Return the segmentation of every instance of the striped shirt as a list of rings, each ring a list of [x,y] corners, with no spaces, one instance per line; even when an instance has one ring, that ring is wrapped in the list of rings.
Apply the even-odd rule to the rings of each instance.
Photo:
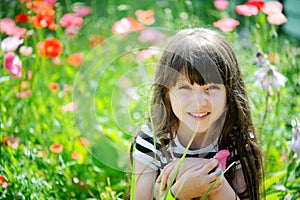
[[[157,171],[161,170],[169,163],[175,159],[182,157],[186,148],[180,143],[177,136],[171,141],[167,138],[164,139],[165,147],[161,144],[160,140],[154,139],[153,132],[150,127],[149,123],[142,126],[137,136],[135,143],[135,147],[133,152],[133,156],[136,160],[153,169]],[[212,158],[218,151],[218,137],[212,143],[205,147],[200,149],[194,150],[188,150],[186,156],[187,157]],[[241,167],[239,160],[235,158],[236,165],[236,169]],[[235,150],[233,157],[236,157],[237,151]]]

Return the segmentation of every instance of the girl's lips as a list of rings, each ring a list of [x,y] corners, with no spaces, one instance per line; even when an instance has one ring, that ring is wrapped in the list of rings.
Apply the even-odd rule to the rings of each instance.
[[[189,112],[188,114],[193,117],[195,118],[202,119],[209,115],[211,113],[209,112]]]

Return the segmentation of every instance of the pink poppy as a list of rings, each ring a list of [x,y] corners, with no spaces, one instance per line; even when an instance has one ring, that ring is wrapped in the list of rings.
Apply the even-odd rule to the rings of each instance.
[[[146,25],[150,25],[154,23],[155,21],[155,19],[153,15],[154,15],[154,11],[152,10],[137,10],[135,13],[135,14],[137,17],[138,21]]]
[[[19,45],[23,43],[23,39],[19,39],[18,37],[12,36],[13,37],[8,37],[4,39],[1,43],[1,47],[2,51],[4,51],[6,53],[10,51],[15,51],[19,46]]]
[[[7,137],[4,142],[5,145],[11,147],[13,149],[17,149],[19,144],[20,140],[18,137],[12,136],[7,136]]]
[[[240,15],[246,16],[250,16],[257,15],[258,13],[258,8],[256,6],[252,5],[237,5],[236,8],[236,12]]]
[[[75,10],[76,15],[80,17],[84,17],[90,15],[91,11],[92,11],[91,8],[92,7],[84,6],[78,6],[80,7],[76,7]]]
[[[9,18],[3,18],[2,20],[1,18],[0,25],[0,31],[7,34],[7,32],[10,32],[11,27],[14,27],[15,25],[15,23],[13,19]]]
[[[0,31],[10,36],[15,36],[21,38],[23,38],[27,29],[16,26],[14,20],[10,18],[3,18],[0,22]]]
[[[273,13],[269,15],[268,14],[267,20],[270,24],[279,25],[280,25],[287,22],[288,21],[284,14],[283,14],[279,12],[277,13]]]
[[[235,29],[235,27],[239,25],[240,23],[239,21],[232,18],[224,18],[222,19],[217,21],[213,23],[213,26],[218,28],[225,32],[229,32]]]
[[[63,145],[59,144],[52,144],[49,148],[52,153],[59,154],[63,151]]]
[[[227,158],[230,154],[230,152],[229,151],[225,149],[226,150],[221,150],[217,152],[217,154],[213,157],[216,159],[217,159],[222,167],[223,172],[226,168],[226,162]]]
[[[48,5],[53,6],[56,2],[58,0],[45,0],[45,1]]]
[[[60,21],[61,25],[66,28],[67,27],[74,26],[78,28],[82,26],[83,21],[82,17],[76,16],[75,15],[71,13],[68,13],[63,15]]]
[[[166,39],[166,36],[162,33],[158,31],[156,29],[148,28],[147,28],[142,30],[140,35],[138,39],[139,39],[140,42],[148,42],[153,44],[157,44],[158,42]]]
[[[16,97],[19,98],[24,98],[29,97],[32,93],[32,91],[30,90],[26,90],[28,91],[24,91],[16,93]]]
[[[224,10],[228,7],[229,3],[227,0],[215,0],[214,3],[214,7],[215,5],[216,9],[220,10]]]
[[[279,2],[271,1],[273,2],[266,2],[262,8],[262,12],[263,12],[268,15],[272,14],[273,13],[281,13],[283,9],[283,5]]]
[[[73,152],[71,154],[72,159],[77,160],[81,158],[81,155],[79,153]]]
[[[112,28],[113,33],[120,34],[126,33],[131,31],[135,31],[139,29],[143,29],[145,27],[142,24],[138,23],[135,19],[128,17],[124,18],[122,18],[122,19],[114,23],[113,27]]]
[[[9,71],[11,76],[18,78],[21,78],[22,74],[22,63],[18,56],[16,54],[12,53],[8,52],[10,53],[5,54],[4,59],[4,67]]]
[[[74,26],[69,26],[67,27],[66,27],[65,31],[65,35],[69,38],[71,39],[75,37],[78,33],[79,32],[79,28]]]
[[[142,61],[147,60],[145,59],[151,58],[153,54],[151,50],[147,49],[140,51],[138,55],[138,59]]]
[[[6,180],[4,176],[2,175],[0,175],[0,185],[3,187],[1,188],[6,188],[10,185],[4,180]]]
[[[28,46],[21,46],[20,49],[20,54],[26,56],[27,56],[31,55],[33,50],[32,51],[32,47]]]
[[[62,113],[71,112],[73,112],[76,108],[76,104],[73,102],[71,102],[62,107]]]

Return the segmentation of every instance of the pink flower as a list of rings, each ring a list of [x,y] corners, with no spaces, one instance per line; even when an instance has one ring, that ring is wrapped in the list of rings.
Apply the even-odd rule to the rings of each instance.
[[[124,18],[122,18],[122,19],[116,22],[115,23],[112,28],[113,33],[120,34],[126,33],[131,31],[135,31],[139,29],[143,29],[145,27],[142,24],[138,23],[135,19],[128,17]]]
[[[214,3],[214,7],[215,5],[216,9],[220,10],[224,10],[228,7],[229,3],[227,0],[215,0]]]
[[[252,5],[237,5],[236,8],[236,12],[240,15],[248,16],[257,15],[259,10],[258,9],[256,6]]]
[[[68,13],[63,15],[60,21],[61,25],[66,28],[67,27],[74,26],[78,28],[80,28],[82,25],[83,20],[82,17],[76,16],[75,15],[71,13]]]
[[[0,31],[4,33],[5,33],[9,32],[11,28],[15,26],[15,23],[13,19],[9,18],[3,18],[0,22]]]
[[[142,61],[147,60],[145,59],[151,58],[153,54],[151,50],[147,49],[140,51],[138,55],[138,59]]]
[[[151,10],[137,10],[135,13],[135,14],[137,17],[138,21],[146,25],[150,25],[154,23],[155,21],[155,19],[153,15],[154,15],[154,11],[150,9]]]
[[[266,2],[262,8],[262,12],[263,12],[268,15],[275,13],[281,13],[283,9],[283,7],[281,3],[279,2],[275,2],[275,1],[273,2]]]
[[[279,25],[280,25],[287,22],[288,21],[284,14],[280,13],[275,13],[268,15],[267,20],[270,24]]]
[[[53,6],[56,2],[56,0],[45,0],[45,1],[48,5]]]
[[[80,154],[76,152],[72,152],[71,155],[72,159],[77,160],[81,158],[81,154]]]
[[[213,26],[218,28],[225,32],[229,32],[235,29],[235,27],[239,25],[240,23],[240,22],[232,18],[224,18],[222,19],[217,21],[213,23]]]
[[[76,104],[73,102],[71,102],[62,107],[62,113],[71,112],[73,112],[76,108]]]
[[[20,54],[25,55],[23,56],[28,56],[32,54],[32,47],[28,46],[21,46],[20,49]]]
[[[12,53],[8,52],[10,53],[5,54],[4,59],[4,67],[9,71],[11,76],[18,78],[20,78],[22,75],[22,63],[18,56],[16,54]]]
[[[160,41],[165,40],[165,36],[164,34],[160,32],[155,29],[149,28],[147,28],[142,30],[140,35],[138,39],[139,39],[140,42],[148,42],[154,44],[158,43]]]
[[[75,37],[78,33],[79,32],[79,28],[74,26],[68,26],[70,27],[66,27],[65,31],[65,35],[69,38],[71,39]]]
[[[5,145],[12,148],[13,149],[17,149],[19,144],[20,140],[18,137],[12,136],[7,136],[7,137],[4,142]]]
[[[23,39],[19,39],[18,37],[12,36],[13,37],[8,37],[4,39],[1,43],[1,47],[2,51],[4,51],[6,53],[10,51],[15,51],[19,46],[19,45],[23,43]]]
[[[226,150],[221,150],[217,152],[217,154],[213,157],[218,160],[222,167],[223,172],[226,168],[226,162],[227,158],[230,154],[230,152],[229,151],[225,149]]]
[[[80,7],[76,7],[75,10],[76,16],[83,17],[84,17],[90,14],[91,12],[91,7],[85,6],[78,6]]]
[[[21,38],[23,38],[25,33],[27,30],[27,29],[16,26],[13,19],[9,18],[3,18],[0,22],[0,31],[10,36],[15,36]]]
[[[25,91],[16,93],[16,97],[19,98],[24,98],[29,97],[32,93],[32,91],[30,90]]]

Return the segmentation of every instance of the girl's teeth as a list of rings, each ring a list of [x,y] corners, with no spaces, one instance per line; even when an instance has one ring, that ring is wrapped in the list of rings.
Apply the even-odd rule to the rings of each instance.
[[[190,113],[192,116],[197,117],[202,117],[208,114],[207,112],[205,113]]]

